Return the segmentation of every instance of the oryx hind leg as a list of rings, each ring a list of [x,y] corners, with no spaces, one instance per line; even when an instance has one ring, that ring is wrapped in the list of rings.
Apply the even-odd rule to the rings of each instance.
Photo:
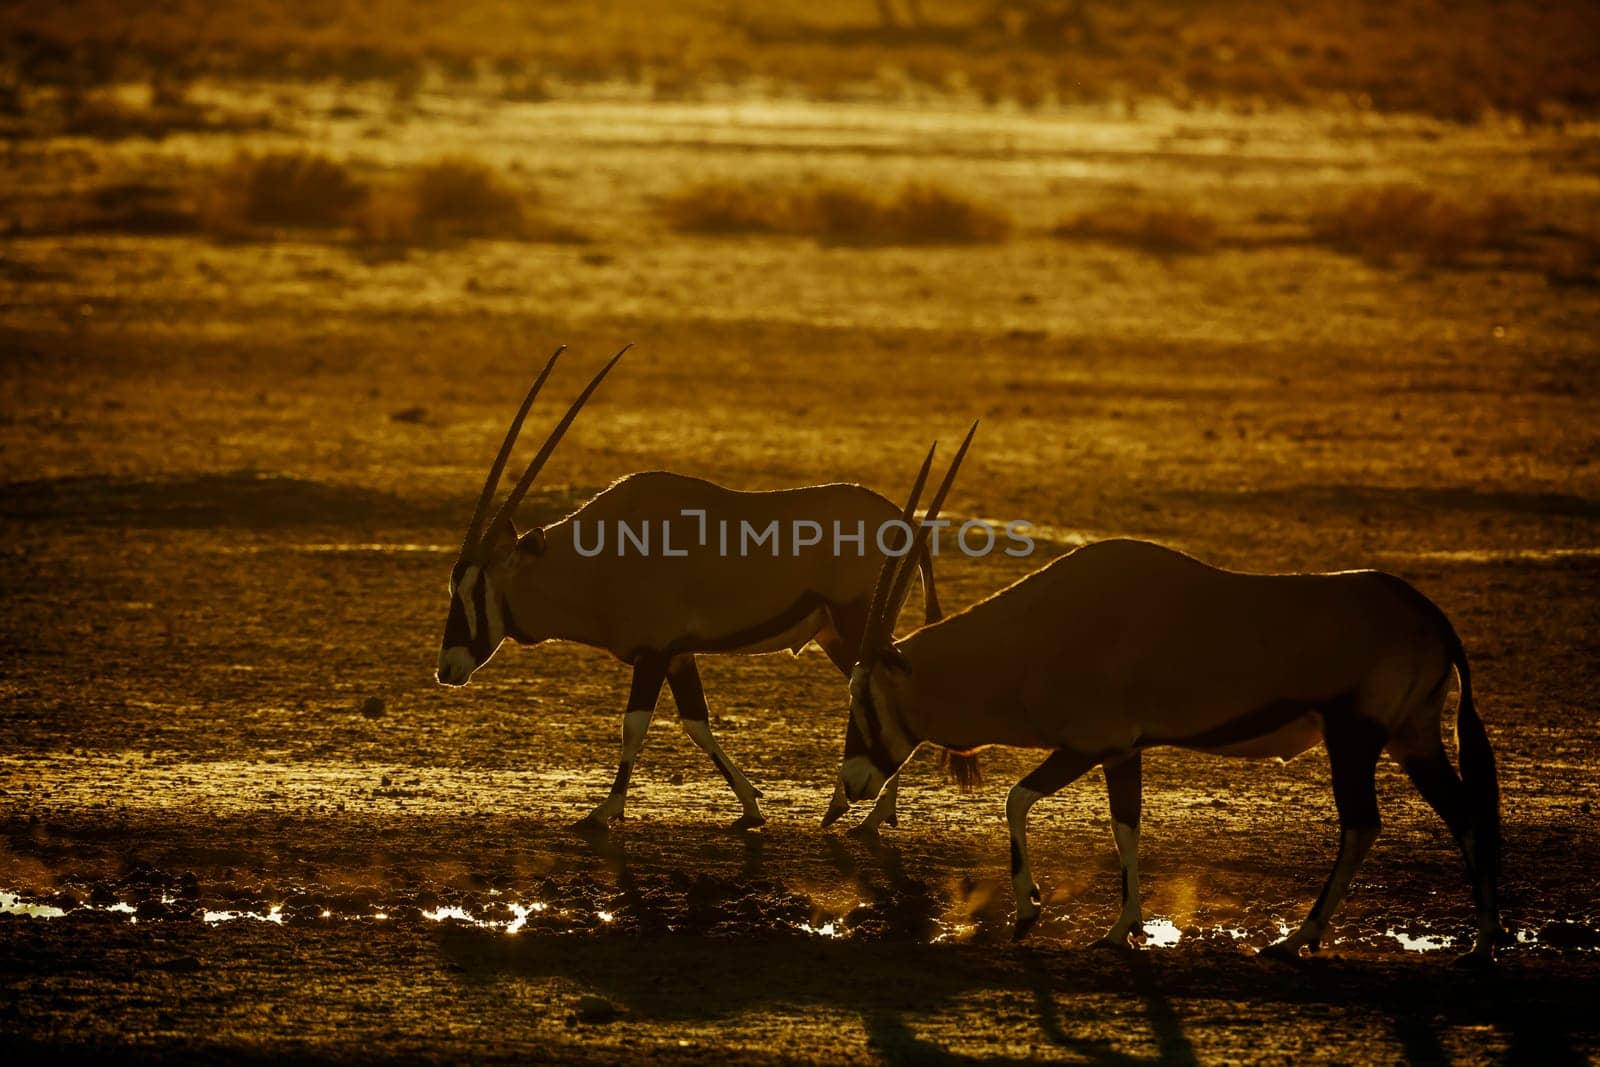
[[[1466,787],[1450,762],[1440,737],[1438,709],[1434,707],[1432,717],[1425,717],[1390,740],[1388,750],[1405,771],[1421,796],[1445,823],[1461,851],[1476,909],[1479,928],[1476,948],[1480,954],[1491,954],[1501,934],[1492,880],[1476,861],[1473,834],[1472,809]]]
[[[1127,947],[1131,939],[1143,940],[1145,934],[1142,922],[1138,859],[1139,826],[1142,802],[1142,754],[1137,751],[1120,761],[1107,761],[1104,770],[1115,839],[1121,871],[1122,910],[1114,926],[1097,944],[1112,947]]]
[[[743,814],[733,825],[735,829],[747,829],[761,826],[765,821],[758,803],[761,794],[726,754],[712,735],[709,726],[709,710],[695,660],[692,655],[680,655],[672,658],[667,671],[667,680],[677,706],[682,727],[691,739],[705,752],[741,802]]]
[[[1381,822],[1377,804],[1375,781],[1375,766],[1387,740],[1386,728],[1348,708],[1328,711],[1324,731],[1341,834],[1337,860],[1315,905],[1298,930],[1263,950],[1268,956],[1296,957],[1302,947],[1315,952],[1330,922],[1338,910],[1354,874],[1379,835]]]
[[[577,824],[580,829],[603,829],[612,821],[623,816],[631,772],[641,750],[667,670],[667,656],[644,654],[635,662],[630,692],[623,722],[621,756],[610,794],[590,814]]]
[[[1042,909],[1041,893],[1031,874],[1026,838],[1026,819],[1031,807],[1040,799],[1052,795],[1093,767],[1098,759],[1067,749],[1056,751],[1032,772],[1009,791],[1006,803],[1006,814],[1010,839],[1010,858],[1016,910],[1013,938],[1021,939],[1038,919]]]

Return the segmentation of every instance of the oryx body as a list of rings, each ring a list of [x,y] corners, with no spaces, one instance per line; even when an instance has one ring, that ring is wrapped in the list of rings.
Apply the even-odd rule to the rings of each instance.
[[[1357,866],[1378,834],[1374,768],[1382,750],[1390,751],[1454,833],[1466,858],[1480,917],[1478,951],[1491,956],[1500,933],[1495,897],[1499,839],[1498,787],[1492,751],[1473,704],[1467,660],[1451,624],[1437,607],[1401,579],[1374,571],[1277,575],[1230,573],[1150,542],[1119,540],[1087,545],[968,609],[891,643],[869,611],[868,642],[852,675],[852,714],[839,788],[852,800],[871,797],[922,741],[965,752],[996,745],[1052,749],[1049,759],[1009,792],[1007,805],[1019,937],[1038,918],[1041,897],[1029,870],[1024,821],[1031,806],[1097,765],[1104,766],[1125,887],[1122,914],[1106,939],[1115,944],[1141,932],[1137,861],[1142,750],[1164,744],[1232,756],[1289,759],[1322,741],[1328,749],[1342,835],[1337,863],[1307,921],[1274,949],[1289,953],[1317,945]],[[1463,781],[1448,762],[1440,736],[1441,716],[1453,674],[1461,680],[1458,719]]]
[[[762,823],[757,791],[713,738],[695,658],[700,653],[758,653],[800,649],[815,640],[848,677],[875,578],[886,554],[880,547],[879,528],[900,518],[896,505],[860,485],[828,484],[766,492],[734,491],[704,480],[661,471],[626,476],[559,522],[518,535],[511,518],[517,503],[583,401],[607,372],[599,374],[546,444],[495,519],[485,526],[483,518],[526,411],[550,369],[548,365],[513,423],[489,479],[450,582],[451,604],[439,656],[438,680],[447,685],[464,685],[508,637],[523,645],[563,639],[606,650],[633,668],[619,765],[610,793],[585,822],[600,827],[623,814],[627,786],[663,684],[670,686],[684,730],[708,755],[744,806],[738,827]],[[920,560],[927,619],[939,616],[929,553]],[[891,785],[867,821],[868,826],[895,819],[895,790]],[[889,550],[905,548],[905,535],[888,539]]]

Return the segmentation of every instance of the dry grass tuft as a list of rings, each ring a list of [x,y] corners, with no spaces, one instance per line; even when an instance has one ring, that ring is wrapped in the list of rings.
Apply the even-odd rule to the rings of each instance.
[[[1214,218],[1202,212],[1179,206],[1112,206],[1093,212],[1082,213],[1057,225],[1052,232],[1059,238],[1097,241],[1131,247],[1159,255],[1194,254],[1208,252],[1216,248],[1218,227]]]
[[[218,236],[249,237],[274,228],[337,231],[367,243],[398,245],[425,244],[473,238],[572,242],[584,240],[582,235],[548,222],[528,210],[526,196],[509,185],[499,173],[481,162],[460,158],[439,160],[392,181],[370,183],[357,179],[348,166],[317,154],[281,153],[262,156],[242,155],[220,173],[202,198],[201,222],[204,229]]]
[[[1002,240],[1010,233],[1011,220],[1004,212],[933,184],[910,183],[886,198],[856,186],[833,182],[805,189],[770,185],[715,181],[696,184],[664,199],[660,210],[667,223],[678,231],[707,234],[739,234],[766,233],[813,237],[827,242],[873,245],[986,243]]]
[[[467,237],[493,237],[520,238],[524,233],[525,215],[523,198],[508,186],[498,174],[483,163],[457,157],[443,160],[426,166],[411,176],[410,189],[414,210],[412,221],[414,233],[430,240]]]
[[[244,153],[218,176],[204,214],[211,229],[232,231],[257,227],[275,227],[325,229],[345,226],[370,195],[368,187],[354,177],[345,164],[311,153],[274,153],[260,156]]]
[[[1521,209],[1508,196],[1498,195],[1473,205],[1414,185],[1390,184],[1358,192],[1338,207],[1313,218],[1313,230],[1317,238],[1342,251],[1359,255],[1373,263],[1388,264],[1400,256],[1414,256],[1431,265],[1453,264],[1469,253],[1509,249],[1525,217]]]

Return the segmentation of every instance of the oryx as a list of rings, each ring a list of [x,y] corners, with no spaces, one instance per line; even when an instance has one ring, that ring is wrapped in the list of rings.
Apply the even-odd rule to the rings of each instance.
[[[1374,768],[1386,749],[1453,833],[1464,855],[1477,910],[1476,958],[1491,959],[1502,936],[1496,898],[1500,843],[1499,791],[1494,754],[1474,704],[1467,658],[1451,623],[1437,606],[1401,578],[1375,571],[1263,575],[1225,571],[1154,543],[1114,539],[1079,548],[986,599],[895,642],[885,624],[905,590],[906,572],[886,559],[851,680],[851,710],[839,787],[850,800],[872,798],[922,741],[969,753],[993,745],[1051,749],[1053,754],[1009,792],[1006,804],[1016,905],[1015,936],[1021,937],[1040,915],[1041,897],[1030,871],[1024,825],[1030,808],[1098,764],[1104,768],[1124,886],[1122,913],[1103,941],[1123,945],[1142,932],[1137,859],[1142,750],[1164,744],[1232,756],[1289,759],[1322,741],[1327,747],[1341,835],[1337,862],[1309,916],[1297,930],[1268,948],[1275,955],[1315,951],[1358,865],[1379,834]],[[1453,675],[1460,681],[1457,720],[1461,775],[1451,766],[1441,740],[1441,718]],[[958,453],[924,522],[934,518],[962,457]],[[925,463],[904,515],[911,517],[928,467]]]
[[[695,657],[699,653],[759,653],[801,649],[814,640],[847,677],[880,564],[892,547],[880,550],[880,528],[901,518],[895,504],[858,484],[828,484],[768,492],[739,492],[703,480],[660,471],[625,476],[558,523],[517,533],[513,513],[580,409],[622,354],[607,363],[571,405],[491,520],[488,511],[522,423],[562,350],[557,349],[523,400],[491,467],[449,580],[450,605],[438,658],[437,680],[448,686],[463,686],[508,637],[523,646],[563,639],[606,650],[634,669],[623,722],[621,759],[609,794],[582,823],[601,828],[623,814],[628,782],[664,682],[670,688],[685,732],[707,754],[744,806],[736,827],[754,827],[764,822],[757,800],[761,795],[713,738]],[[940,616],[929,555],[919,560],[927,621]],[[863,827],[895,822],[895,790],[892,781]],[[949,764],[957,778],[975,773],[975,762],[955,760]]]

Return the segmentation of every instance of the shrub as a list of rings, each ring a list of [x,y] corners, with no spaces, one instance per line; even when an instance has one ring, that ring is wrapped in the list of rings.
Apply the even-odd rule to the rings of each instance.
[[[678,231],[712,234],[734,234],[784,231],[790,228],[786,216],[786,199],[778,190],[747,184],[704,182],[670,195],[661,202],[660,209],[668,224]]]
[[[1337,207],[1313,218],[1314,235],[1339,250],[1355,254],[1376,263],[1389,263],[1398,255],[1413,255],[1430,264],[1450,264],[1470,252],[1509,248],[1523,219],[1523,211],[1508,197],[1499,194],[1475,205],[1415,185],[1391,184],[1359,191]]]
[[[413,175],[410,184],[413,213],[411,222],[413,237],[430,240],[459,237],[486,237],[519,238],[524,236],[525,215],[522,198],[505,184],[498,174],[483,163],[461,158],[451,158],[427,165]]]
[[[1008,234],[1012,221],[1002,212],[935,185],[911,182],[887,198],[842,182],[801,189],[768,184],[704,182],[680,191],[664,199],[660,210],[670,226],[681,231],[713,234],[778,233],[812,237],[829,242],[866,244],[971,243],[998,241]]]
[[[1068,239],[1086,239],[1127,246],[1160,255],[1193,254],[1211,251],[1216,246],[1217,230],[1215,219],[1206,214],[1178,206],[1109,207],[1090,213],[1083,213],[1061,223],[1053,231],[1056,236]]]
[[[322,156],[305,153],[276,153],[260,156],[241,154],[219,178],[212,207],[213,222],[263,226],[330,228],[346,225],[355,211],[365,203],[370,193],[366,185],[355,179],[346,166]]]
[[[894,219],[893,227],[906,242],[949,243],[977,243],[1002,240],[1010,231],[1010,218],[997,210],[962,197],[937,186],[914,183],[904,187],[890,206]]]

